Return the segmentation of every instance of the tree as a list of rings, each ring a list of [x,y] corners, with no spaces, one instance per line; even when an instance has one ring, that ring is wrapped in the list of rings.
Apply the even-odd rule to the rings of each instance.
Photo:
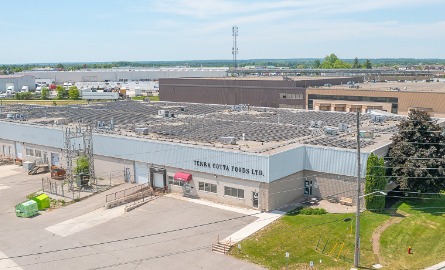
[[[327,69],[344,69],[351,68],[351,65],[339,59],[336,55],[332,53],[331,55],[326,56],[321,64],[320,68]]]
[[[41,92],[41,99],[45,100],[48,99],[49,95],[49,91],[47,87],[42,87]]]
[[[75,174],[85,173],[89,173],[89,161],[87,157],[85,156],[80,156],[76,161],[76,166],[74,169]]]
[[[55,98],[59,99],[63,99],[66,98],[67,94],[67,92],[63,86],[59,85],[56,88],[57,93],[57,97]]]
[[[18,100],[28,100],[32,99],[32,93],[30,92],[20,92],[15,94],[14,98]]]
[[[60,63],[55,66],[57,69],[63,70],[64,69],[64,65]]]
[[[365,194],[371,193],[377,191],[381,191],[386,188],[387,182],[385,175],[385,168],[384,159],[377,156],[372,153],[368,158],[367,163],[366,177],[365,190]],[[382,211],[385,206],[385,198],[380,195],[370,195],[365,197],[366,208],[372,211]]]
[[[75,86],[71,86],[68,90],[68,97],[73,100],[77,100],[79,97],[79,91],[77,87]]]
[[[313,67],[316,68],[320,68],[321,64],[320,60],[316,59],[314,62]]]
[[[388,154],[388,175],[394,176],[395,182],[399,185],[402,190],[406,190],[437,193],[445,190],[445,178],[444,174],[445,162],[445,137],[441,128],[434,122],[431,119],[427,112],[416,110],[411,110],[407,119],[398,124],[399,132],[392,137],[393,143],[390,147]]]
[[[357,56],[354,60],[353,65],[352,63],[352,68],[356,69],[361,68],[361,64],[360,66]]]
[[[370,60],[368,59],[366,59],[364,64],[363,65],[364,68],[368,69],[372,69],[372,64]]]

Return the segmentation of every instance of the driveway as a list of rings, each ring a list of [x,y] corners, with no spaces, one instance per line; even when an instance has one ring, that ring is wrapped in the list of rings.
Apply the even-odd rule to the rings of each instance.
[[[13,269],[181,269],[264,269],[258,266],[223,255],[211,252],[211,244],[219,238],[224,238],[255,220],[255,217],[167,197],[161,197],[128,213],[120,212],[118,208],[110,215],[102,209],[103,201],[100,194],[74,204],[28,219],[15,217],[13,209],[15,204],[25,200],[26,195],[39,189],[41,176],[29,176],[18,169],[17,174],[2,177],[2,172],[7,171],[0,166],[0,185],[9,186],[0,190],[0,196],[4,202],[0,206],[0,259],[0,268]],[[70,233],[57,233],[57,226],[69,226]]]

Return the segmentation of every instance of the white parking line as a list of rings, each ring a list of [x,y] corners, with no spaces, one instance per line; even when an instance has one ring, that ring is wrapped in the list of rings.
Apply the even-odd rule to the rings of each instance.
[[[23,268],[16,264],[13,260],[8,257],[3,253],[0,250],[0,269],[17,270],[23,270]]]
[[[118,217],[125,213],[125,205],[121,206],[110,209],[101,208],[81,216],[76,217],[54,225],[45,228],[46,230],[55,234],[62,237],[65,237],[73,234],[90,228]]]

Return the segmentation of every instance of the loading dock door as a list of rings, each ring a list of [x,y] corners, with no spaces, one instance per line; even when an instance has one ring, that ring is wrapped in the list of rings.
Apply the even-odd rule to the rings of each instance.
[[[164,174],[160,173],[154,173],[152,174],[153,176],[153,186],[156,188],[164,188]]]
[[[148,167],[146,163],[136,162],[135,163],[135,181],[137,184],[141,184],[148,183],[149,181],[149,171]]]

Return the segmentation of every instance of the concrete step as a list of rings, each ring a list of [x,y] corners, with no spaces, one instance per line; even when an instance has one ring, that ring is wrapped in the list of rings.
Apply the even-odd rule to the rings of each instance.
[[[225,254],[229,252],[231,247],[229,245],[222,243],[220,243],[220,242],[212,246],[212,251],[222,254]]]

